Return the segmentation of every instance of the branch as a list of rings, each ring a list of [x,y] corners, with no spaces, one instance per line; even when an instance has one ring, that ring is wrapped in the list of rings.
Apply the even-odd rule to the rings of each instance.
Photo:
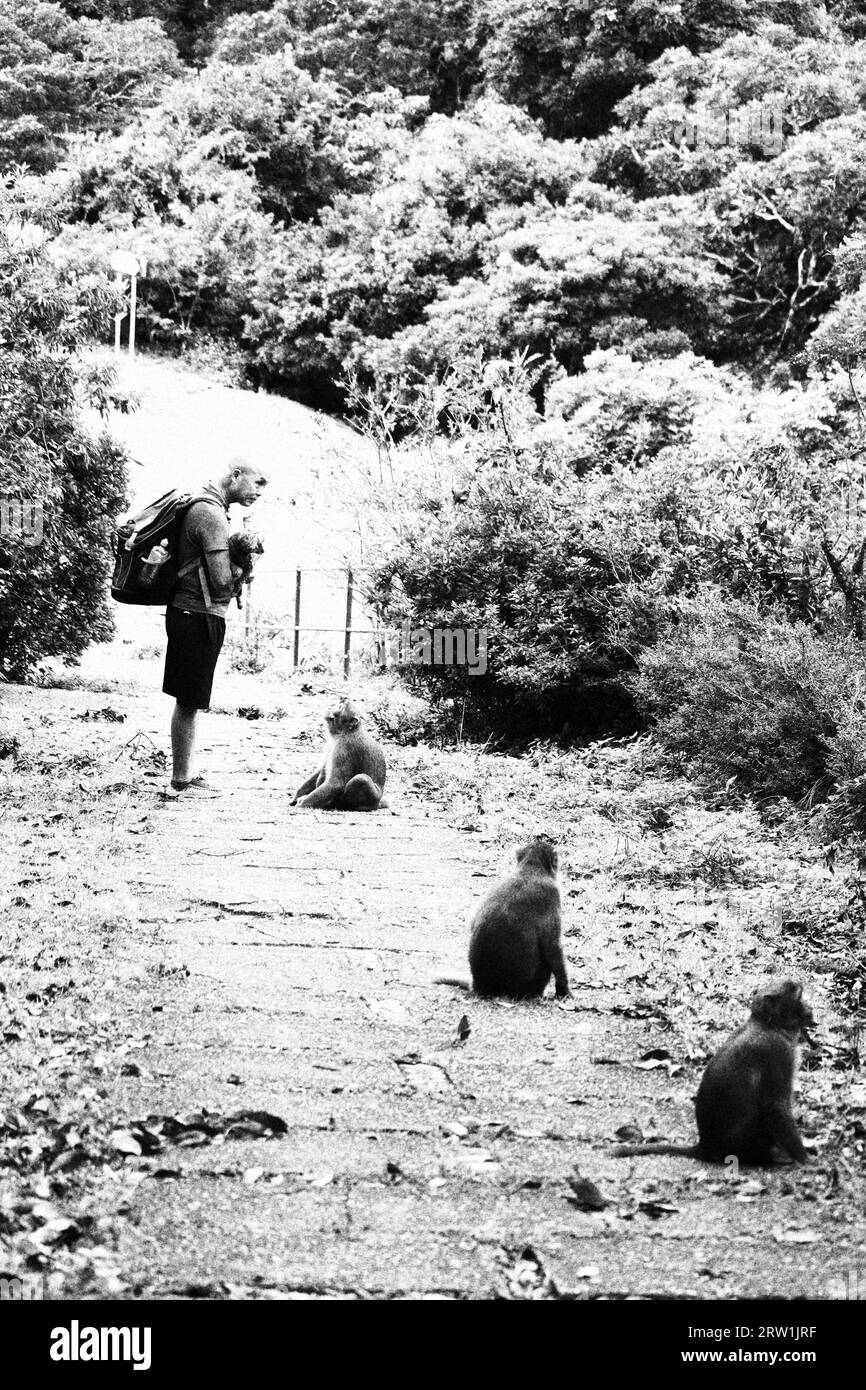
[[[766,204],[770,210],[769,214],[760,211],[756,208],[756,215],[766,220],[775,220],[786,230],[792,235],[796,236],[797,230],[792,224],[782,217],[778,210],[762,190],[757,190],[759,196]]]
[[[841,562],[835,555],[829,544],[826,534],[822,536],[820,544],[821,550],[839,587],[847,599],[853,602],[855,598],[854,586],[852,580],[845,572]]]

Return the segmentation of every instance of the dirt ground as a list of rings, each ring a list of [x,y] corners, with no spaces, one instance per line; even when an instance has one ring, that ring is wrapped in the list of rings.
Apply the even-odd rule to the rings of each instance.
[[[219,708],[203,721],[201,765],[226,791],[215,803],[165,803],[159,795],[169,702],[158,693],[158,663],[138,662],[140,674],[113,690],[6,688],[2,732],[19,746],[3,784],[5,839],[3,1092],[9,1103],[0,1133],[6,1267],[42,1270],[55,1297],[240,1297],[653,1298],[842,1297],[866,1262],[862,1152],[866,1095],[851,1066],[855,1035],[837,992],[849,947],[819,924],[831,885],[816,846],[760,822],[751,808],[706,801],[686,781],[663,776],[640,741],[518,759],[473,750],[387,747],[394,814],[340,815],[288,809],[289,793],[316,763],[321,713],[334,682],[309,677],[266,689],[258,678],[225,672]],[[812,1157],[805,1170],[732,1173],[685,1158],[614,1159],[607,1151],[621,1125],[688,1142],[694,1133],[691,1101],[703,1060],[742,1018],[749,993],[768,972],[802,977],[822,1025],[801,1077],[798,1105]],[[523,837],[538,830],[554,836],[563,858],[566,945],[574,1004],[486,1002],[431,981],[438,972],[465,971],[466,914]],[[588,1209],[579,1176],[597,1184],[597,1209]]]

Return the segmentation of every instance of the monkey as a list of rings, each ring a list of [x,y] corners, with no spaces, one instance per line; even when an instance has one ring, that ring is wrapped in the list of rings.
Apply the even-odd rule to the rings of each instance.
[[[365,811],[371,811],[388,805],[383,796],[386,771],[384,754],[378,743],[363,730],[358,712],[349,699],[341,698],[325,715],[328,738],[323,766],[302,784],[295,793],[290,805],[308,808]]]
[[[233,532],[229,537],[229,556],[232,572],[232,577],[235,582],[234,594],[238,608],[242,610],[241,591],[242,584],[252,582],[254,563],[253,557],[264,553],[264,547],[260,536],[252,531]]]
[[[621,1146],[613,1150],[614,1157],[647,1154],[678,1154],[718,1163],[733,1155],[743,1164],[768,1166],[785,1161],[806,1162],[806,1153],[791,1109],[800,1035],[815,1023],[812,1011],[802,999],[802,986],[790,978],[757,989],[751,1001],[751,1017],[723,1045],[708,1063],[694,1100],[699,1140],[695,1146],[655,1143]]]
[[[570,998],[567,969],[561,943],[561,902],[556,848],[547,841],[536,837],[516,850],[516,870],[493,885],[476,909],[470,921],[469,962],[472,980],[440,976],[435,982],[473,990],[482,997],[540,998],[553,974],[557,998]]]

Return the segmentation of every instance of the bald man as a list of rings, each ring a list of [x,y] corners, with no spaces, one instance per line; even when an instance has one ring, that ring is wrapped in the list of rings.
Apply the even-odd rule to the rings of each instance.
[[[200,498],[185,512],[178,540],[177,569],[200,562],[181,577],[166,612],[167,645],[163,691],[176,699],[171,725],[172,775],[167,795],[173,798],[214,798],[221,792],[192,771],[198,713],[209,708],[216,662],[225,636],[225,613],[236,589],[229,558],[229,508],[233,503],[247,508],[257,501],[269,481],[259,469],[243,460],[234,460],[220,480],[204,485]]]

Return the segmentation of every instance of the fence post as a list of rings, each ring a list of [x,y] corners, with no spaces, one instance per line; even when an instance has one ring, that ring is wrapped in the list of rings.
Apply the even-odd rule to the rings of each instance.
[[[301,578],[302,572],[299,567],[296,571],[295,600],[294,625],[293,660],[293,669],[297,669],[299,662],[300,613],[301,595]]]
[[[244,582],[243,589],[245,601],[244,606],[244,638],[245,646],[248,647],[252,628],[251,615],[251,582],[248,580]],[[249,514],[245,514],[243,518],[243,526],[245,532],[251,530],[251,518]]]
[[[377,662],[381,670],[387,670],[389,665],[389,656],[386,632],[384,626],[384,619],[380,608],[377,604],[374,608],[374,614],[378,629],[377,642]]]
[[[350,567],[347,572],[346,614],[345,623],[344,652],[344,676],[348,677],[350,671],[351,657],[351,634],[353,599],[353,573]]]

